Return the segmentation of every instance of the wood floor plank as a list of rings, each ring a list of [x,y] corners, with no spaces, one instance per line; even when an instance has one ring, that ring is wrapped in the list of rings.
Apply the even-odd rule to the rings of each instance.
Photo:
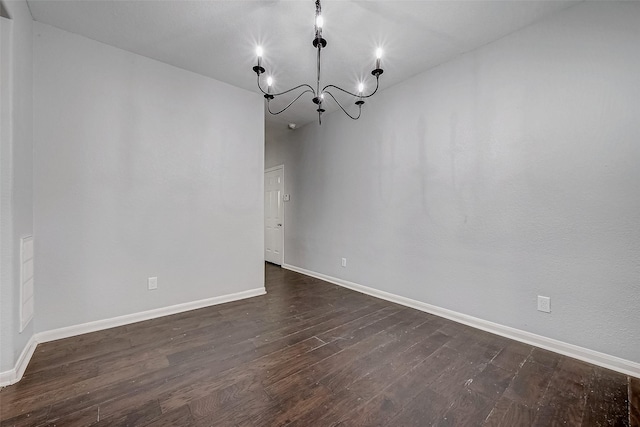
[[[311,411],[321,402],[325,402],[329,400],[332,394],[330,390],[304,371],[300,371],[267,388],[267,392],[273,401],[277,403],[278,412],[270,410],[260,416],[250,420],[246,423],[239,425],[271,425],[276,426],[291,423],[297,416]]]
[[[105,417],[100,411],[99,413],[100,417],[98,422],[92,425],[96,427],[113,426],[131,426],[144,425],[156,419],[162,415],[161,409],[157,400],[152,400],[138,406],[130,404],[121,406],[118,411],[111,410],[109,411],[110,415]],[[103,406],[99,406],[99,409],[102,410]]]
[[[162,414],[148,423],[142,425],[146,427],[175,427],[192,426],[195,421],[191,414],[189,407],[185,405],[185,406],[176,409]]]
[[[23,412],[19,413],[11,412],[13,413],[5,413],[5,411],[0,411],[0,427],[6,427],[10,426],[15,427],[24,427],[38,425],[42,424],[46,419],[50,408],[48,405],[40,408],[34,409],[26,408]]]
[[[533,348],[530,354],[530,360],[551,369],[554,369],[562,359],[562,356],[558,354],[544,349],[538,348]]]
[[[375,397],[361,406],[343,415],[341,419],[336,425],[342,427],[356,426],[363,427],[379,427],[384,426],[397,414],[403,409],[402,405],[385,394],[380,394]]]
[[[289,325],[289,327],[256,337],[253,341],[254,345],[258,348],[271,342],[280,341],[287,345],[291,345],[299,341],[315,336],[325,342],[332,342],[333,340],[326,337],[327,333],[341,327],[351,330],[357,325],[368,325],[397,312],[381,306],[377,305],[368,305],[355,310],[350,310],[331,312],[321,318],[311,319],[298,326],[294,325]]]
[[[168,393],[161,398],[161,405],[164,412],[185,405],[195,398],[202,396],[207,396],[219,390],[235,386],[238,392],[245,390],[252,391],[261,385],[261,380],[272,370],[277,369],[279,365],[289,363],[291,359],[295,359],[326,345],[316,338],[311,338],[294,346],[288,347],[269,355],[257,359],[251,363],[240,365],[219,375],[210,375],[191,382],[188,386],[179,388]],[[238,385],[246,386],[238,390]]]
[[[489,363],[479,374],[474,377],[472,382],[468,386],[469,389],[480,393],[494,399],[499,398],[510,384],[513,378],[513,374],[503,369]]]
[[[629,425],[628,396],[628,378],[621,374],[605,369],[596,369],[593,382],[588,393],[585,411],[583,421],[583,426],[604,425]]]
[[[194,425],[198,427],[203,426],[233,426],[257,415],[272,407],[274,404],[264,392],[257,392],[237,400],[237,404],[228,410],[206,414],[203,418],[197,419]]]
[[[520,403],[531,408],[536,408],[544,395],[553,374],[553,370],[530,360],[527,360],[518,372],[508,388],[505,392],[505,396],[509,398],[515,402]]]
[[[400,353],[392,353],[387,356],[387,363],[380,362],[368,367],[366,374],[348,386],[348,388],[366,401],[369,401],[379,394],[397,379],[402,377],[423,362],[443,345],[449,337],[439,332],[437,332],[424,338],[424,341],[415,344],[406,349],[401,345],[394,346]]]
[[[58,409],[60,402],[74,401],[79,400],[78,407],[70,410],[77,410],[86,405],[83,400],[88,393],[96,392],[110,386],[131,389],[131,378],[142,377],[152,374],[156,374],[158,370],[169,367],[166,358],[154,358],[136,364],[127,366],[117,370],[103,373],[95,377],[76,382],[71,385],[61,388],[55,388],[44,386],[25,387],[21,382],[13,386],[0,391],[0,412],[3,417],[15,416],[26,411],[48,407]],[[161,372],[158,376],[166,379],[165,372]]]
[[[358,342],[354,339],[346,340],[337,340],[330,343],[341,350],[313,365],[308,366],[305,370],[309,375],[320,381],[328,377],[337,371],[342,369],[348,364],[362,357],[370,351],[391,341],[392,337],[384,332],[389,329],[402,322],[402,316],[400,314],[387,317],[358,330],[358,331],[367,330],[367,334],[360,334],[354,333],[353,336],[358,336]]]
[[[499,399],[483,424],[486,427],[502,427],[525,426],[531,426],[535,419],[537,412],[537,408],[530,408],[522,404],[514,402],[504,396]]]
[[[631,427],[640,427],[640,379],[631,377],[629,379],[630,413],[630,423]]]
[[[492,359],[491,363],[503,369],[515,374],[522,366],[533,349],[533,347],[521,343],[513,342],[509,344]]]
[[[484,421],[482,425],[486,427],[496,427],[501,426],[503,421],[513,402],[509,399],[503,396],[501,396],[497,401]],[[534,421],[532,417],[531,422]]]
[[[520,426],[529,426],[533,424],[537,411],[536,409],[528,407],[522,404],[515,402],[513,402],[510,406],[505,416],[502,421],[501,426],[505,427]]]
[[[31,384],[36,384],[41,387],[60,389],[80,381],[99,375],[100,367],[94,363],[87,364],[75,363],[71,363],[37,372],[30,372],[24,375],[21,381],[21,386],[25,391],[29,389]]]
[[[235,356],[242,353],[252,352],[255,348],[257,353],[268,354],[274,350],[299,343],[327,330],[331,329],[344,322],[360,319],[378,311],[377,307],[368,306],[352,311],[338,311],[294,325],[283,325],[279,327],[272,326],[249,329],[240,336],[233,335],[223,338],[210,338],[208,343],[178,351],[168,356],[170,363],[174,364],[203,361],[211,362],[224,360],[230,356]],[[269,329],[273,332],[256,337],[256,329],[260,334]]]
[[[28,368],[31,372],[37,372],[45,369],[49,369],[77,361],[84,360],[104,354],[113,353],[130,348],[132,344],[128,338],[117,337],[110,337],[86,343],[83,335],[82,338],[79,343],[75,341],[75,337],[61,340],[61,343],[45,343],[42,348],[37,348],[35,353],[38,357],[33,357]],[[47,344],[53,344],[48,347]]]
[[[399,412],[444,371],[451,365],[452,360],[458,356],[457,352],[445,346],[441,346],[414,368],[392,382],[381,392],[367,402],[361,407],[344,415],[340,421],[340,425],[348,426],[353,425],[364,426],[385,425],[393,419]]]
[[[404,407],[395,417],[385,424],[387,426],[404,426],[408,427],[415,426],[435,425],[442,421],[446,412],[452,404],[450,400],[440,395],[429,388],[425,388],[408,403]]]
[[[430,388],[441,395],[452,399],[461,393],[486,366],[486,363],[470,361],[458,353],[455,358],[451,359],[449,364],[443,372],[430,384]]]
[[[543,405],[538,408],[536,416],[533,425],[537,427],[550,426],[578,426],[582,425],[585,410],[586,396],[579,397],[558,393],[552,404]]]
[[[426,323],[424,319],[419,316],[412,321],[408,321],[402,322],[382,332],[379,337],[388,337],[387,341],[383,343],[379,346],[368,352],[362,352],[361,356],[352,358],[348,363],[344,364],[341,368],[330,373],[321,378],[320,382],[325,385],[331,390],[335,392],[339,392],[370,372],[375,367],[386,361],[392,360],[393,356],[402,353],[406,348],[408,343],[412,343],[419,342],[426,337],[426,329],[420,327]],[[398,342],[398,334],[406,338],[405,344]]]
[[[594,366],[578,360],[568,358],[564,358],[560,362],[555,370],[549,385],[544,404],[553,402],[554,391],[564,395],[576,397],[585,397],[588,393],[594,380]]]
[[[88,425],[96,423],[99,419],[99,412],[98,405],[89,407],[59,416],[53,416],[50,412],[43,422],[38,424],[38,426],[54,426],[77,425]]]
[[[640,380],[431,315],[356,292],[268,264],[265,268],[266,295],[155,319],[38,345],[22,381],[0,390],[0,426],[92,425],[179,426],[359,426],[464,425],[504,426],[603,425],[640,426]]]
[[[343,390],[338,393],[330,393],[326,399],[319,399],[315,401],[313,406],[306,411],[296,414],[292,414],[291,421],[287,426],[294,427],[305,427],[313,425],[330,426],[338,422],[343,414],[348,411],[353,410],[364,403],[360,397],[348,390]]]
[[[347,348],[372,335],[374,335],[391,326],[400,322],[407,311],[405,310],[401,310],[397,311],[393,311],[391,315],[381,315],[373,321],[366,322],[365,326],[353,325],[343,325],[348,327],[347,332],[339,336],[326,336],[329,334],[320,334],[319,338],[332,343],[341,348]]]
[[[317,334],[318,338],[326,342],[343,341],[348,345],[346,342],[351,341],[356,341],[361,337],[367,334],[367,330],[362,331],[362,329],[390,316],[395,315],[402,311],[403,309],[395,307],[383,307],[382,309],[370,314],[348,322],[346,322]]]
[[[493,408],[496,401],[484,394],[482,394],[470,389],[466,389],[457,395],[449,409],[445,412],[442,418],[437,424],[439,426],[481,426]]]

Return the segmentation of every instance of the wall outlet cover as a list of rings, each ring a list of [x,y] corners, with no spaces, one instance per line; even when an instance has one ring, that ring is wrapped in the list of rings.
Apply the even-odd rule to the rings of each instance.
[[[538,296],[538,300],[537,307],[538,311],[549,313],[550,313],[550,297],[540,296]]]
[[[149,277],[148,280],[148,288],[149,290],[153,290],[157,289],[157,277]]]

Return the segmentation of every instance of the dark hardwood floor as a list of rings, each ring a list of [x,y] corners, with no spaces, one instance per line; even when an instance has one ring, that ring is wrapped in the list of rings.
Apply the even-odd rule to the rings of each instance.
[[[640,380],[355,292],[267,264],[266,277],[267,295],[39,345],[21,382],[0,390],[1,426],[79,425],[198,426],[481,426],[640,426]]]

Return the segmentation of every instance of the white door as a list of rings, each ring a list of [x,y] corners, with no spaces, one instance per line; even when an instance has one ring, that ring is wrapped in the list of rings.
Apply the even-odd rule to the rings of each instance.
[[[283,166],[265,170],[265,260],[275,264],[282,265],[283,261],[284,223],[284,216],[283,193],[284,189],[283,172]]]

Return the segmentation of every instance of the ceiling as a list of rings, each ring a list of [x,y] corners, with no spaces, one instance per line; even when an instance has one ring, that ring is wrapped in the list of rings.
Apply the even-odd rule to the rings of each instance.
[[[308,83],[315,87],[316,74],[316,52],[312,45],[315,7],[313,0],[262,1],[90,1],[29,0],[28,4],[35,20],[132,52],[256,92],[256,76],[252,69],[255,64],[255,47],[259,44],[264,48],[264,66],[274,79],[274,90],[281,91],[302,83]],[[373,1],[325,0],[323,4],[324,36],[328,44],[322,52],[322,84],[335,84],[353,92],[361,78],[370,90],[374,82],[370,73],[375,64],[375,48],[381,46],[384,52],[380,82],[382,90],[461,54],[498,39],[575,3],[571,1],[485,1],[481,0],[461,1]],[[289,122],[300,126],[318,119],[310,95],[306,94],[290,109],[278,116],[265,115],[269,126],[284,126]],[[338,108],[332,101],[323,103],[328,112]],[[347,98],[344,103],[351,106],[354,100]],[[282,104],[272,100],[274,110]],[[375,96],[367,102],[377,102]]]

